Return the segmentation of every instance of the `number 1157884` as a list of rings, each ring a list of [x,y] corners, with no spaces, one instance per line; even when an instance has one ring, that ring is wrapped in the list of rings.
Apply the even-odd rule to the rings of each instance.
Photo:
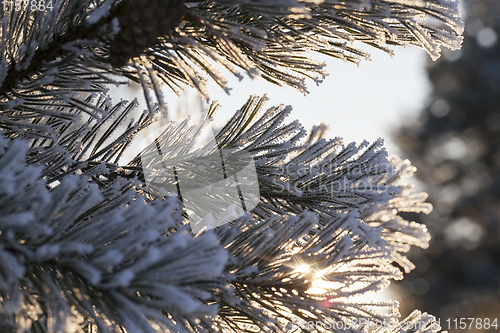
[[[448,330],[452,329],[456,330],[461,329],[465,329],[469,330],[472,329],[483,330],[481,329],[487,330],[492,329],[496,331],[498,328],[497,318],[492,319],[488,318],[456,318],[454,319],[447,319],[446,321],[447,327],[443,327],[443,329],[448,329]]]
[[[53,0],[2,0],[3,11],[32,11],[30,12],[37,11],[53,11]]]

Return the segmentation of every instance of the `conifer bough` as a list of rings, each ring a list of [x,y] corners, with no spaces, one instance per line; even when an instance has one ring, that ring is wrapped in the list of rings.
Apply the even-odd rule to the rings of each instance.
[[[129,58],[136,57],[142,53],[152,56],[152,62],[161,79],[177,92],[182,83],[194,86],[207,96],[203,73],[208,75],[225,89],[227,82],[213,64],[219,64],[241,78],[238,67],[246,71],[251,77],[258,75],[275,84],[288,84],[303,92],[308,91],[304,81],[308,78],[318,82],[327,74],[322,63],[312,59],[312,51],[355,63],[370,56],[351,43],[358,41],[391,53],[392,45],[413,45],[425,49],[433,59],[439,57],[441,46],[456,50],[460,45],[463,26],[456,0],[367,0],[340,1],[336,0],[226,1],[204,1],[158,0],[145,2],[137,0],[112,0],[84,1],[78,6],[67,0],[56,1],[53,10],[44,12],[4,12],[24,28],[16,32],[13,27],[4,26],[4,46],[23,47],[27,52],[6,53],[3,61],[9,72],[0,74],[0,96],[5,94],[19,83],[44,73],[36,73],[42,68],[51,69],[51,64],[73,52],[90,47],[95,56],[93,63],[110,71],[114,69],[101,63],[110,63],[117,67],[123,66]],[[30,29],[39,24],[52,34],[41,36]],[[137,72],[121,70],[129,77],[139,81]],[[68,45],[80,45],[69,50]]]
[[[173,1],[59,0],[50,11],[20,10],[0,12],[0,328],[2,332],[53,333],[134,333],[291,332],[330,331],[323,326],[302,325],[309,322],[349,324],[353,322],[397,322],[397,301],[371,302],[356,298],[382,289],[415,267],[404,254],[413,246],[426,247],[430,237],[425,226],[402,219],[400,212],[429,213],[426,196],[400,180],[414,173],[410,162],[388,157],[382,141],[344,144],[341,139],[324,139],[324,126],[314,127],[309,135],[297,121],[286,123],[292,108],[282,105],[263,110],[268,98],[252,96],[215,136],[215,145],[200,146],[195,154],[179,154],[196,145],[201,130],[213,122],[214,104],[200,125],[172,124],[154,140],[171,149],[149,161],[165,168],[194,165],[192,185],[211,183],[210,177],[193,157],[222,148],[232,157],[251,156],[255,164],[260,193],[259,205],[232,223],[193,237],[176,192],[168,197],[155,197],[144,184],[145,177],[141,158],[157,147],[148,146],[134,159],[125,162],[123,156],[137,134],[154,124],[167,112],[161,89],[161,80],[176,91],[187,83],[205,93],[204,74],[225,88],[225,81],[214,65],[220,65],[239,76],[237,68],[277,84],[289,84],[305,92],[304,78],[318,80],[325,74],[323,65],[311,59],[312,51],[354,62],[367,55],[349,43],[359,41],[389,51],[390,45],[417,45],[437,58],[440,46],[458,48],[463,28],[455,0],[253,1]],[[107,86],[126,83],[115,80],[117,74],[141,83],[148,109],[133,119],[137,101],[113,103]],[[395,333],[411,327],[417,333],[433,333],[440,330],[433,317],[416,311],[396,325],[381,327],[376,333]],[[224,208],[228,200],[200,202]],[[432,17],[445,24],[438,27],[425,21]],[[218,196],[208,188],[205,197]],[[366,333],[370,326],[352,330]],[[235,186],[245,186],[244,180],[238,179]]]

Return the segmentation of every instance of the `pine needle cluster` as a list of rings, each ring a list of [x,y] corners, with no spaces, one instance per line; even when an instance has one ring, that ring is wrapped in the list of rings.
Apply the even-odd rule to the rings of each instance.
[[[436,59],[442,46],[455,49],[460,46],[463,27],[455,0],[384,0],[346,1],[328,0],[218,1],[60,0],[43,7],[6,1],[0,16],[0,328],[2,332],[58,333],[77,332],[93,333],[212,332],[327,332],[333,330],[309,323],[394,323],[378,328],[377,332],[394,333],[411,326],[418,332],[438,332],[432,316],[418,312],[398,323],[397,301],[373,302],[359,297],[384,288],[414,266],[404,255],[412,245],[426,247],[430,238],[425,226],[403,220],[399,212],[430,212],[425,195],[399,180],[413,172],[410,162],[388,157],[382,141],[344,144],[341,139],[325,139],[322,125],[307,133],[298,122],[286,122],[292,107],[281,105],[264,110],[268,98],[252,96],[210,142],[187,154],[197,141],[199,132],[212,121],[216,106],[211,107],[199,127],[174,122],[154,140],[168,151],[144,165],[145,157],[155,149],[150,145],[127,164],[120,161],[136,136],[161,120],[167,111],[161,88],[165,84],[176,91],[188,84],[208,96],[205,86],[207,75],[226,90],[226,83],[219,66],[240,77],[239,68],[252,77],[260,76],[274,84],[288,84],[305,93],[307,78],[318,83],[325,74],[324,65],[314,60],[314,52],[356,63],[369,55],[357,48],[356,41],[390,52],[392,46],[418,45]],[[209,171],[214,156],[240,170],[250,157],[257,175],[260,196],[257,206],[218,228],[193,235],[185,205],[173,179],[162,183],[163,196],[149,183],[147,170],[159,168],[191,171],[188,186],[201,189],[206,205],[222,211],[236,199],[205,185],[214,183]],[[148,108],[136,119],[130,119],[138,101],[113,102],[109,95],[109,84],[125,84],[129,79],[141,83]],[[355,333],[370,330],[370,324],[350,329]],[[248,184],[238,179],[239,189]]]

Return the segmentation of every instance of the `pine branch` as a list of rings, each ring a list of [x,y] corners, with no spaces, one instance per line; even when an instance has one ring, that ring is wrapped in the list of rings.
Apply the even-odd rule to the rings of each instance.
[[[260,99],[254,97],[235,115],[217,135],[218,148],[226,152],[226,164],[231,166],[230,174],[238,174],[248,163],[248,156],[255,159],[261,197],[259,205],[252,210],[254,215],[265,218],[273,214],[300,214],[305,208],[318,213],[323,224],[327,224],[341,211],[347,212],[357,209],[361,212],[360,219],[374,227],[384,227],[382,237],[392,244],[394,258],[407,272],[414,267],[401,253],[407,252],[411,245],[426,247],[430,236],[424,227],[414,223],[410,224],[399,217],[398,212],[408,210],[429,212],[428,204],[420,204],[426,199],[420,195],[412,199],[409,192],[410,188],[400,185],[395,186],[402,176],[411,176],[411,166],[402,162],[385,160],[385,154],[376,153],[370,158],[357,152],[356,146],[351,145],[341,149],[340,140],[326,141],[312,132],[305,144],[299,142],[306,134],[296,123],[283,125],[283,120],[290,110],[285,108],[271,108],[258,119],[257,115],[265,105],[266,98]],[[162,181],[157,185],[150,181],[144,190],[151,195],[158,195],[161,188],[171,195],[178,195],[177,180],[171,175],[165,176],[165,168],[177,167],[177,170],[217,170],[222,158],[215,146],[208,144],[200,152],[193,154],[190,149],[195,143],[199,128],[193,127],[188,131],[180,131],[174,127],[165,130],[164,137],[156,138],[156,143],[126,166],[118,166],[116,153],[123,151],[137,133],[151,125],[151,121],[146,116],[135,125],[131,122],[128,128],[132,130],[115,139],[108,138],[134,104],[122,102],[112,107],[108,105],[108,116],[101,122],[94,122],[91,117],[88,123],[72,132],[65,127],[58,145],[52,144],[40,151],[48,142],[34,142],[30,150],[31,157],[27,160],[32,164],[43,164],[50,161],[43,173],[49,183],[59,181],[72,174],[82,174],[93,179],[103,188],[119,178],[145,180],[144,170],[153,169],[156,164],[162,171]],[[199,171],[183,179],[183,192],[212,185],[223,179],[221,174]],[[221,210],[233,203],[240,204],[239,196],[229,200],[223,196],[215,196],[213,209]],[[148,154],[156,152],[156,145],[163,147],[161,159],[156,155],[155,159],[147,158]],[[80,149],[76,149],[75,140],[82,137]],[[88,158],[83,158],[90,147],[94,147]],[[354,158],[357,154],[364,157],[359,163]],[[99,131],[106,134],[95,142]],[[381,216],[392,217],[385,221],[380,221]],[[212,118],[208,118],[202,126],[206,127]],[[107,130],[102,131],[107,122],[111,122]],[[110,143],[100,148],[107,139]],[[61,148],[67,149],[67,153],[62,154]],[[144,164],[144,160],[150,160],[149,164]],[[191,138],[190,144],[185,138]],[[288,146],[280,143],[289,142]],[[187,153],[180,153],[181,149]]]
[[[434,316],[415,310],[406,318],[399,323],[395,323],[391,326],[387,325],[375,331],[377,333],[396,333],[404,331],[408,331],[416,333],[436,333],[441,331],[441,327],[439,322]]]
[[[437,58],[440,47],[459,48],[462,30],[456,2],[449,0],[403,1],[372,0],[368,1],[213,1],[191,2],[159,0],[144,5],[140,0],[62,1],[49,13],[16,12],[2,18],[0,86],[0,154],[0,290],[1,301],[0,328],[38,332],[208,332],[253,330],[287,332],[300,320],[392,320],[397,316],[396,304],[353,301],[351,297],[382,289],[403,273],[392,263],[396,262],[408,271],[414,267],[403,255],[413,245],[425,247],[429,239],[425,227],[402,220],[399,211],[429,211],[424,194],[412,194],[411,186],[398,184],[402,175],[411,174],[411,165],[388,157],[382,142],[356,144],[324,139],[324,127],[315,127],[309,137],[298,122],[285,123],[292,107],[272,107],[259,116],[268,98],[252,97],[211,141],[195,150],[200,134],[212,119],[212,111],[201,124],[191,126],[188,121],[167,125],[151,144],[127,165],[119,165],[120,158],[138,133],[158,123],[158,115],[166,112],[158,78],[175,89],[189,83],[204,92],[203,75],[209,75],[224,88],[225,81],[214,65],[222,65],[238,76],[237,66],[252,76],[260,75],[275,84],[290,84],[305,92],[305,78],[317,81],[327,72],[307,54],[314,51],[354,62],[367,55],[350,44],[356,40],[388,51],[390,45],[417,45]],[[128,120],[136,101],[111,104],[105,84],[117,83],[110,74],[121,74],[142,83],[149,110],[137,120]],[[403,323],[427,322],[421,332],[435,332],[428,316],[415,312]],[[432,16],[448,26],[438,29],[423,21]],[[249,196],[240,189],[257,184],[260,191]],[[244,173],[249,164],[258,175],[255,179]],[[203,229],[223,225],[215,232],[201,233]],[[193,191],[204,200],[191,200]],[[198,236],[187,233],[188,223]],[[377,307],[389,310],[385,315],[376,311]],[[183,200],[184,212],[177,197]]]
[[[84,54],[93,59],[84,63],[86,68],[96,68],[104,73],[120,73],[139,82],[139,72],[129,67],[120,69],[128,58],[138,57],[143,54],[152,56],[153,67],[166,84],[176,90],[179,82],[195,86],[207,96],[201,76],[193,67],[198,67],[225,89],[225,80],[212,64],[219,64],[239,76],[234,65],[243,69],[251,76],[262,75],[265,79],[278,85],[288,84],[305,93],[305,79],[309,78],[319,82],[326,74],[321,63],[314,61],[308,53],[317,52],[357,63],[366,53],[349,44],[356,40],[390,52],[388,45],[414,45],[426,49],[433,58],[439,57],[440,45],[454,49],[459,47],[463,28],[456,3],[450,0],[430,0],[423,2],[400,3],[383,0],[372,0],[367,5],[356,1],[348,4],[330,0],[319,3],[312,1],[275,1],[265,5],[227,1],[186,2],[187,7],[180,1],[157,0],[158,8],[168,7],[175,19],[167,13],[141,13],[142,5],[136,0],[124,1],[74,2],[66,0],[57,3],[52,12],[25,12],[21,18],[14,11],[2,27],[2,49],[3,63],[9,69],[0,75],[3,79],[0,94],[4,98],[29,82],[39,88],[46,86],[48,81],[36,80],[44,77],[44,72],[51,68],[60,67],[63,63],[76,65]],[[451,31],[431,26],[424,21],[431,17],[443,22]],[[161,20],[170,24],[147,27],[140,23],[142,15],[149,25]],[[42,35],[32,30],[39,25],[52,34]],[[101,79],[111,84],[110,78],[102,74]]]
[[[384,288],[391,279],[401,279],[401,274],[392,261],[404,262],[400,253],[416,242],[414,227],[398,230],[398,242],[392,239],[393,226],[378,222],[377,211],[391,210],[398,205],[398,196],[377,202],[377,192],[353,192],[354,196],[346,196],[351,203],[357,197],[363,200],[354,205],[332,206],[332,199],[338,200],[350,192],[341,192],[336,199],[331,193],[315,194],[305,187],[289,186],[287,201],[276,200],[266,189],[261,189],[262,201],[253,211],[254,218],[247,216],[218,229],[218,239],[233,258],[207,290],[221,306],[214,323],[204,316],[201,324],[178,318],[190,331],[211,332],[215,329],[231,329],[238,332],[254,325],[265,331],[272,327],[285,332],[297,321],[320,320],[388,320],[393,317],[382,317],[374,310],[380,306],[395,310],[393,303],[379,304],[354,303],[346,300],[354,295]],[[281,184],[291,184],[302,176],[295,166],[316,166],[327,161],[337,168],[318,168],[319,172],[306,175],[311,182],[316,176],[331,177],[339,168],[354,184],[361,179],[380,185],[392,184],[411,169],[391,175],[363,168],[349,176],[349,164],[359,167],[369,162],[380,164],[376,151],[359,154],[353,147],[338,150],[338,141],[327,141],[321,138],[321,129],[315,129],[303,144],[300,139],[306,135],[301,128],[283,123],[289,109],[273,108],[256,118],[267,100],[254,97],[236,114],[218,134],[215,149],[228,149],[228,156],[251,152],[256,159],[259,182],[272,185],[273,165],[288,165],[294,171],[286,175],[274,174]],[[72,183],[67,179],[71,174],[81,173],[100,186],[106,199],[87,210],[80,206],[76,221],[61,215],[65,224],[58,227],[63,239],[81,244],[93,244],[95,250],[102,248],[100,241],[108,243],[113,235],[129,234],[135,228],[127,223],[141,223],[149,219],[141,205],[130,206],[126,217],[120,219],[120,231],[111,226],[117,208],[131,202],[136,192],[150,189],[127,183],[120,185],[126,174],[120,171],[111,176],[97,156],[70,168],[73,158],[68,159],[53,171],[62,182],[45,195],[59,197],[51,206],[62,211],[76,204],[83,205],[86,191],[84,183]],[[209,118],[200,126],[188,127],[187,123],[168,127],[157,140],[167,149],[162,161],[171,165],[202,165],[205,154],[188,154]],[[84,278],[109,298],[123,300],[119,294],[103,290],[113,289],[109,283],[123,274],[119,263],[114,274],[100,273],[87,264],[94,252],[84,253],[84,262],[74,266],[74,258],[47,259],[47,268],[69,275],[68,286]],[[55,147],[70,149],[73,145],[69,138],[86,137],[85,144],[89,146],[105,123],[111,122],[106,132],[111,133],[128,109],[123,105],[113,107],[107,120],[94,126],[77,127],[73,133],[63,126],[61,145],[51,147],[44,153],[34,153],[32,163],[54,160]],[[161,225],[161,230],[168,230],[166,239],[150,244],[158,248],[180,232],[187,221],[178,217],[168,225]],[[111,319],[110,302],[103,302],[91,289],[81,286],[107,317]],[[65,316],[73,316],[63,306],[76,296],[66,293],[65,298],[51,300],[51,295],[43,294],[50,304],[59,304]],[[98,316],[82,312],[90,325],[103,325]],[[141,175],[140,160],[136,160],[128,166],[135,177]],[[122,239],[116,246],[137,243],[139,237],[135,231],[128,239]],[[46,240],[38,235],[32,238],[42,243],[60,244],[52,235]],[[148,311],[143,314],[168,327],[168,322]],[[114,316],[112,321],[125,327],[132,324]],[[398,207],[408,210],[421,202],[417,200]],[[192,183],[204,183],[203,173],[198,173]],[[119,139],[104,149],[112,151],[121,144]],[[279,144],[292,136],[290,145],[281,148]],[[277,305],[284,304],[294,309],[291,314]],[[407,198],[406,187],[400,187],[401,199]],[[76,298],[75,307],[89,309]],[[308,271],[300,272],[300,265],[311,267]],[[224,291],[227,283],[231,284],[233,292]],[[119,170],[117,164],[109,164],[111,170]],[[106,235],[101,229],[105,224],[109,230]],[[41,141],[31,149],[44,147]],[[186,154],[168,154],[180,151],[181,147]],[[360,283],[357,289],[351,289],[354,282]],[[52,216],[47,210],[39,216]],[[24,153],[22,149],[17,152],[20,159]],[[135,322],[147,323],[135,316]],[[129,310],[140,311],[131,304]],[[224,199],[216,202],[224,207]],[[80,151],[71,154],[82,156]],[[389,243],[382,241],[383,234]],[[110,177],[104,181],[102,175]],[[82,272],[78,265],[86,268]]]
[[[215,171],[222,161],[226,166],[226,176],[235,175],[242,171],[249,162],[255,161],[260,197],[258,206],[248,209],[255,217],[265,219],[275,215],[299,215],[306,210],[318,213],[320,226],[327,226],[339,218],[339,214],[358,211],[361,222],[360,231],[350,230],[363,234],[361,241],[371,245],[381,237],[391,245],[393,259],[408,272],[414,267],[403,254],[413,245],[426,247],[430,238],[425,226],[405,221],[398,214],[405,211],[423,212],[428,213],[431,208],[425,201],[425,193],[411,194],[412,186],[399,184],[401,178],[413,175],[411,165],[396,158],[389,159],[380,142],[368,147],[365,142],[357,147],[353,144],[343,146],[340,139],[328,140],[321,138],[325,128],[314,129],[304,143],[305,132],[298,123],[284,124],[284,120],[291,110],[283,107],[269,108],[262,116],[256,117],[266,104],[267,98],[252,97],[227,123],[216,136],[217,147],[225,152],[221,158],[214,144],[209,143],[195,152],[191,150],[202,127],[206,126],[212,119],[208,118],[199,126],[188,127],[186,122],[168,126],[155,142],[137,156],[127,167],[144,168],[136,175],[147,178],[147,191],[153,195],[178,195],[177,179],[172,171],[175,166],[179,170],[190,170],[190,174],[181,180],[183,193],[200,189],[199,200],[210,208],[199,208],[198,213],[222,211],[233,204],[241,205],[240,196],[226,195],[223,173]],[[156,183],[150,180],[153,174],[159,179]],[[225,223],[212,221],[215,226]],[[162,149],[162,154],[157,153],[158,146]]]
[[[36,48],[33,54],[28,56],[32,58],[28,63],[27,59],[28,55],[17,59],[13,58],[8,68],[7,73],[0,89],[0,97],[11,91],[16,85],[18,81],[22,82],[34,75],[49,63],[59,58],[63,58],[67,53],[67,48],[65,48],[70,42],[74,42],[83,39],[91,40],[97,38],[97,34],[103,25],[109,24],[112,16],[107,16],[102,18],[96,23],[89,25],[79,24],[72,27],[67,31],[55,36],[50,40]],[[21,25],[22,19],[29,20],[28,14],[34,15],[33,22],[51,20],[51,18],[40,19],[39,17],[49,15],[45,12],[41,11],[36,11],[33,13],[26,13],[24,18],[14,18],[16,12],[12,11],[10,20],[19,22]],[[66,0],[66,4],[59,4],[55,10],[68,5],[72,3]],[[8,32],[13,34],[12,30],[17,31],[21,29],[15,27],[3,32],[5,34]],[[66,17],[67,21],[71,25],[76,18]],[[20,69],[18,63],[25,63],[24,67]],[[80,6],[72,6],[77,10],[81,10]],[[56,13],[48,12],[55,16],[59,13]],[[77,11],[77,15],[82,13]],[[59,25],[64,24],[59,21]],[[6,44],[12,44],[7,41]]]
[[[241,68],[252,77],[260,75],[270,82],[278,85],[287,84],[303,92],[307,91],[305,80],[311,79],[318,83],[326,74],[321,63],[313,60],[310,53],[315,52],[357,63],[363,58],[368,58],[368,54],[352,45],[355,40],[391,53],[390,45],[412,45],[423,48],[435,59],[439,56],[441,46],[455,49],[460,46],[463,27],[456,1],[436,0],[421,2],[394,2],[382,0],[345,2],[339,1],[284,1],[258,2],[224,1],[199,1],[189,6],[189,10],[185,17],[186,22],[146,53],[154,56],[153,62],[156,70],[172,74],[161,77],[172,87],[174,78],[197,87],[206,95],[200,73],[193,71],[195,66],[213,78],[221,87],[225,88],[225,79],[209,64],[212,60],[239,76],[234,66]],[[449,30],[426,23],[427,17],[442,21]]]
[[[316,215],[304,211],[300,216],[283,218],[275,217],[259,221],[248,217],[240,219],[232,227],[224,226],[217,230],[222,243],[234,257],[228,269],[234,275],[232,292],[222,295],[222,304],[216,326],[222,331],[227,330],[234,332],[248,331],[279,332],[289,332],[295,323],[303,321],[324,322],[335,320],[345,323],[351,320],[382,321],[395,320],[397,313],[393,302],[378,303],[349,301],[348,297],[383,288],[388,284],[390,279],[401,279],[401,273],[390,264],[388,253],[383,247],[369,247],[357,241],[357,237],[349,229],[358,223],[356,217],[347,215],[339,218],[323,228],[319,229]],[[389,310],[384,315],[376,310]]]
[[[371,226],[384,228],[382,234],[382,238],[386,240],[393,249],[394,261],[397,263],[408,273],[416,267],[404,254],[410,250],[411,246],[417,246],[423,248],[428,248],[431,237],[425,225],[414,222],[405,221],[399,214],[402,212],[409,212],[429,214],[432,210],[432,204],[424,202],[428,196],[425,192],[414,193],[415,187],[410,183],[401,183],[402,179],[413,176],[414,168],[408,160],[402,160],[394,155],[390,160],[389,166],[395,168],[395,172],[391,175],[382,175],[376,183],[386,185],[395,185],[399,191],[392,194],[392,199],[385,205],[376,204],[366,209],[361,213],[360,218]]]
[[[227,253],[217,244],[214,235],[209,233],[196,238],[180,229],[168,238],[160,234],[170,228],[178,228],[182,219],[177,199],[158,201],[145,205],[143,200],[131,191],[123,194],[120,182],[116,182],[103,191],[79,177],[67,177],[55,188],[48,190],[40,176],[40,167],[25,166],[26,143],[16,140],[11,142],[0,137],[0,179],[1,187],[0,212],[1,246],[0,282],[3,310],[20,329],[26,331],[39,325],[49,332],[73,332],[77,327],[94,326],[101,332],[121,332],[123,328],[128,331],[155,332],[158,326],[168,331],[188,332],[188,328],[195,320],[216,315],[217,311],[212,290],[225,288],[224,281],[219,278],[227,259]]]
[[[371,231],[363,228],[355,214],[339,215],[327,225],[320,224],[315,214],[303,212],[297,216],[273,217],[262,220],[245,216],[230,226],[219,228],[217,233],[220,243],[232,257],[228,264],[214,271],[214,258],[224,258],[208,234],[194,238],[184,234],[179,209],[171,199],[164,203],[157,201],[144,205],[133,191],[124,192],[118,180],[101,192],[82,179],[68,177],[52,190],[48,190],[40,179],[40,168],[23,165],[27,147],[20,141],[11,141],[1,138],[0,171],[3,193],[0,204],[3,265],[0,269],[18,274],[3,274],[8,280],[0,281],[0,287],[15,310],[20,289],[27,301],[26,311],[13,311],[18,326],[20,318],[33,318],[25,324],[26,330],[32,325],[68,332],[68,323],[97,328],[101,331],[119,332],[121,328],[149,333],[153,322],[163,328],[180,332],[214,332],[220,329],[231,329],[236,332],[255,325],[265,331],[273,329],[286,333],[293,322],[316,320],[392,320],[396,314],[393,303],[372,303],[347,301],[347,297],[384,288],[390,280],[402,278],[399,270],[391,265],[391,251],[382,244],[367,244],[361,235]],[[380,306],[393,310],[387,316],[374,310]],[[220,310],[214,312],[213,301],[221,304]],[[165,239],[158,233],[170,229]],[[39,313],[32,317],[33,308]],[[234,289],[226,289],[227,282]],[[178,305],[174,299],[183,300]],[[288,306],[292,312],[283,309]]]

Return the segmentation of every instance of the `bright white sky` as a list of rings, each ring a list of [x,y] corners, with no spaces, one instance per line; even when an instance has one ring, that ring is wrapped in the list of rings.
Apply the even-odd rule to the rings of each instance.
[[[364,139],[373,141],[380,137],[384,138],[390,153],[397,153],[395,145],[390,140],[391,132],[399,124],[410,116],[416,114],[423,106],[430,90],[424,66],[428,56],[423,50],[412,48],[398,48],[393,58],[379,50],[370,49],[372,61],[363,61],[358,69],[354,64],[324,57],[328,64],[326,69],[330,74],[318,87],[312,81],[308,82],[309,94],[305,96],[290,87],[279,88],[262,79],[252,80],[247,77],[241,81],[229,76],[229,85],[232,89],[229,96],[213,82],[209,87],[210,96],[214,100],[218,100],[222,107],[217,113],[216,125],[221,126],[234,111],[241,107],[251,94],[261,95],[266,94],[271,98],[268,107],[282,103],[293,106],[294,111],[288,120],[298,119],[309,130],[314,124],[323,122],[330,126],[329,137],[341,136],[347,141],[360,142]],[[170,110],[176,110],[175,103],[170,96]],[[192,91],[186,96],[194,96]]]
[[[317,59],[328,61],[327,70],[330,74],[318,87],[312,81],[308,82],[309,94],[305,96],[290,87],[279,88],[262,79],[252,80],[247,77],[241,81],[228,75],[229,87],[233,88],[229,96],[214,83],[209,83],[209,90],[212,100],[218,100],[222,107],[217,113],[214,126],[220,128],[233,113],[240,108],[251,94],[261,95],[266,94],[270,97],[269,107],[282,103],[293,106],[294,111],[288,120],[298,119],[309,130],[314,124],[323,122],[330,126],[329,137],[343,137],[346,142],[360,142],[365,139],[371,142],[382,136],[385,140],[389,153],[398,153],[396,146],[391,140],[391,133],[399,124],[417,113],[425,103],[430,89],[424,66],[429,56],[421,49],[413,48],[397,48],[395,58],[375,49],[367,49],[371,54],[371,61],[362,61],[359,68],[352,64],[325,57]],[[196,102],[196,91],[190,90],[180,99],[170,91],[165,90],[165,98],[169,105],[170,115],[180,108],[183,115],[199,111],[199,106]],[[138,93],[139,102],[144,100],[141,92],[123,87],[116,91],[121,97],[130,100]]]

